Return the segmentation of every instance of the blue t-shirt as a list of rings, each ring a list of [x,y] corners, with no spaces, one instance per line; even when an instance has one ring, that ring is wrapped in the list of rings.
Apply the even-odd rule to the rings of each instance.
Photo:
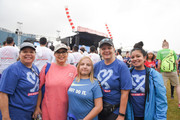
[[[29,112],[34,112],[37,101],[39,88],[39,78],[38,76],[39,72],[37,67],[33,65],[32,67],[33,69],[28,68],[23,64],[19,61],[11,65],[6,69],[3,72],[1,77],[0,86],[0,91],[8,94],[9,102],[9,107],[10,117],[12,114],[18,116],[19,113],[22,113],[22,111]],[[34,70],[35,72],[32,71]],[[16,113],[13,112],[15,111]],[[36,75],[35,73],[36,71]],[[19,112],[18,110],[19,108]],[[16,110],[13,110],[14,109]]]
[[[100,82],[102,87],[103,97],[103,101],[104,101],[111,104],[116,105],[116,104],[120,104],[121,92],[121,90],[128,90],[132,89],[132,82],[130,73],[128,68],[125,63],[117,59],[114,62],[109,65],[106,65],[103,60],[99,62],[94,65],[94,77],[98,79]],[[114,113],[117,114],[119,113],[119,109],[116,109]]]
[[[145,101],[145,82],[146,74],[146,70],[135,70],[135,68],[132,72],[132,82],[133,88],[130,93],[130,98],[133,108],[135,118],[136,117],[144,117]]]
[[[76,82],[78,81],[74,80],[70,87],[68,91],[69,103],[69,105],[68,114],[71,115],[75,116],[77,120],[82,119],[94,108],[94,99],[102,97],[102,92],[97,80],[94,80],[93,84],[90,80],[91,79],[81,79],[80,82]],[[97,115],[93,120],[98,120],[98,119]]]

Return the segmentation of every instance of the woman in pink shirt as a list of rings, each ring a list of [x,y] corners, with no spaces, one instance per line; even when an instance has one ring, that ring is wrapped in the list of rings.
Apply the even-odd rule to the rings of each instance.
[[[57,44],[59,45],[55,46],[54,55],[56,59],[56,61],[55,63],[51,63],[51,66],[45,76],[45,74],[46,64],[43,68],[40,73],[40,80],[39,93],[37,105],[33,117],[36,118],[38,114],[42,114],[42,119],[45,120],[65,120],[67,119],[68,103],[68,97],[67,92],[77,73],[77,70],[75,66],[66,63],[66,62],[68,55],[67,49],[68,51],[68,49],[66,45],[62,44]],[[42,101],[42,109],[40,109],[41,99],[42,94],[41,89],[44,84],[45,86],[45,90],[44,97]]]

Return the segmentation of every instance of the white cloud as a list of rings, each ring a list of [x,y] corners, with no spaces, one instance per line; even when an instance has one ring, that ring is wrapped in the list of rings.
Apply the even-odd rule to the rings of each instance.
[[[113,0],[0,0],[0,26],[14,31],[17,27],[17,21],[23,22],[23,32],[28,33],[38,34],[48,36],[57,36],[56,29],[61,31],[61,36],[65,37],[73,34],[65,13],[65,5],[68,5],[70,14],[75,26],[81,26],[96,30],[102,32],[107,33],[105,26],[105,23],[107,23],[111,32],[113,36],[116,47],[119,47],[121,43],[125,47],[129,46],[133,46],[136,42],[143,41],[145,45],[144,48],[146,49],[157,50],[161,49],[161,44],[164,38],[168,40],[170,44],[170,48],[174,49],[176,52],[180,53],[179,45],[180,33],[180,15],[180,1],[178,0]]]

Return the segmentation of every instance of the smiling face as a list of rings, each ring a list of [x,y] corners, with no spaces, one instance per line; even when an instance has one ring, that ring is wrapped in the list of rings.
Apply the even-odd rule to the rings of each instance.
[[[92,67],[93,69],[92,65],[93,66],[92,62],[89,58],[86,58],[82,59],[79,63],[78,70],[81,77],[81,78],[84,77],[89,78],[90,76],[91,71],[92,73]]]
[[[115,56],[115,51],[114,47],[108,44],[106,44],[102,45],[102,47],[100,48],[100,52],[104,60],[110,60],[114,58]]]
[[[33,62],[35,58],[35,50],[31,48],[24,48],[20,51],[19,58],[20,56],[20,60],[26,67],[31,68]]]
[[[140,50],[136,50],[132,52],[131,55],[131,61],[132,65],[136,68],[135,69],[139,70],[143,70],[145,67],[144,66],[145,58]]]
[[[62,66],[66,64],[66,62],[68,55],[67,50],[63,48],[62,48],[58,50],[54,53],[55,59],[56,57],[56,62],[57,64]]]

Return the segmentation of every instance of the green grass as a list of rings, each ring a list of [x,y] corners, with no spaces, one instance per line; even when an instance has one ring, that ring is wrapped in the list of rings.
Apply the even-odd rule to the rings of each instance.
[[[168,107],[167,116],[167,120],[180,120],[180,109],[178,107],[178,101],[176,91],[176,89],[174,89],[174,99],[171,99],[171,93],[170,86],[170,82],[168,81],[167,85],[166,89],[167,87],[167,93]]]

